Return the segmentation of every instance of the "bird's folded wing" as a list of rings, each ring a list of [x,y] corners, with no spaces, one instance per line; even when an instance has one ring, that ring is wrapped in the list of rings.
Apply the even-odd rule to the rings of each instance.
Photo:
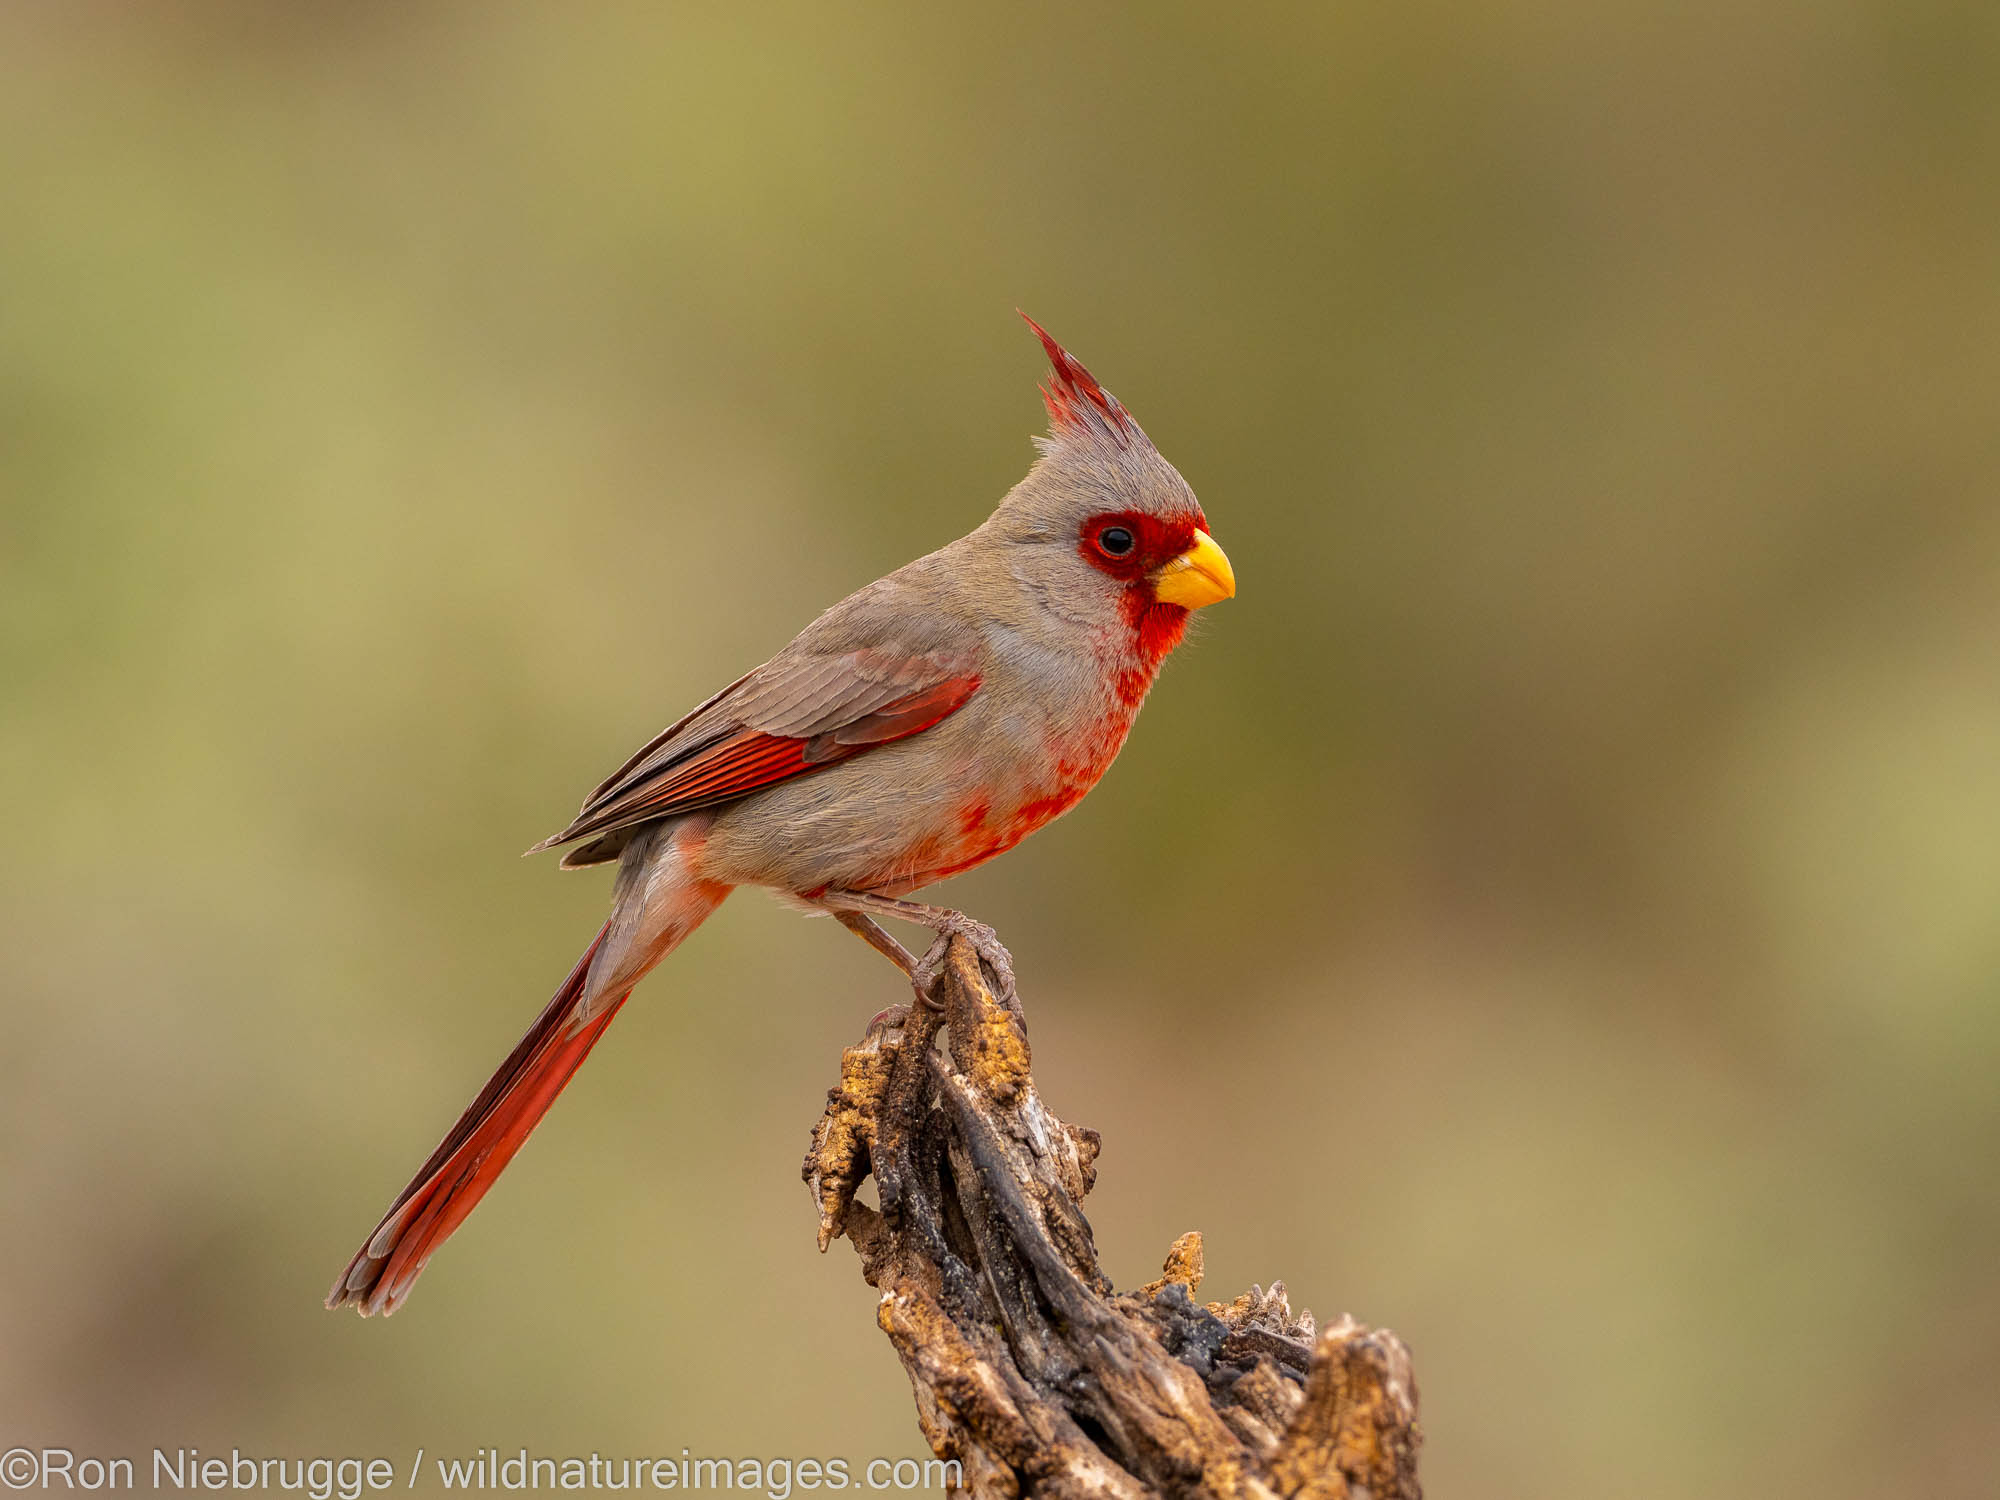
[[[545,849],[728,801],[927,729],[959,709],[979,687],[980,677],[969,654],[946,651],[910,653],[872,646],[838,654],[785,654],[724,690],[653,740],[591,794],[573,823],[535,848]]]

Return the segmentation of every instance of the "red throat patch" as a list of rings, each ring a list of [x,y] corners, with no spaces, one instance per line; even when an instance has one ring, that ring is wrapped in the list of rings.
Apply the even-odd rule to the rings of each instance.
[[[1133,631],[1137,662],[1119,671],[1116,681],[1116,690],[1122,703],[1135,711],[1146,695],[1165,658],[1181,643],[1186,631],[1190,612],[1182,606],[1156,601],[1147,585],[1137,585],[1127,590],[1124,600],[1124,614]]]

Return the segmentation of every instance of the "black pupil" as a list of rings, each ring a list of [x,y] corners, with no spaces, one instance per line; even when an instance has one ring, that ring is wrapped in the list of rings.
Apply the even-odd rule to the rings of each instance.
[[[1131,552],[1134,545],[1134,539],[1130,531],[1121,527],[1109,527],[1100,534],[1100,544],[1106,552],[1113,555],[1122,556]]]

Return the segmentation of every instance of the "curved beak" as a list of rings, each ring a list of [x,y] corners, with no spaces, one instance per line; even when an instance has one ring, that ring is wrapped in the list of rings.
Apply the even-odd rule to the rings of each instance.
[[[1224,552],[1204,530],[1196,529],[1192,546],[1152,574],[1155,596],[1160,602],[1180,605],[1192,610],[1232,597],[1236,591],[1233,570]]]

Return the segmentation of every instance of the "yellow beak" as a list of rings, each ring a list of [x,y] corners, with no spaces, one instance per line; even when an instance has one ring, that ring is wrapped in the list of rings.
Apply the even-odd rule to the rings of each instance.
[[[1205,531],[1196,529],[1194,545],[1152,574],[1155,596],[1159,601],[1196,609],[1234,596],[1236,589],[1233,570],[1224,552]]]

